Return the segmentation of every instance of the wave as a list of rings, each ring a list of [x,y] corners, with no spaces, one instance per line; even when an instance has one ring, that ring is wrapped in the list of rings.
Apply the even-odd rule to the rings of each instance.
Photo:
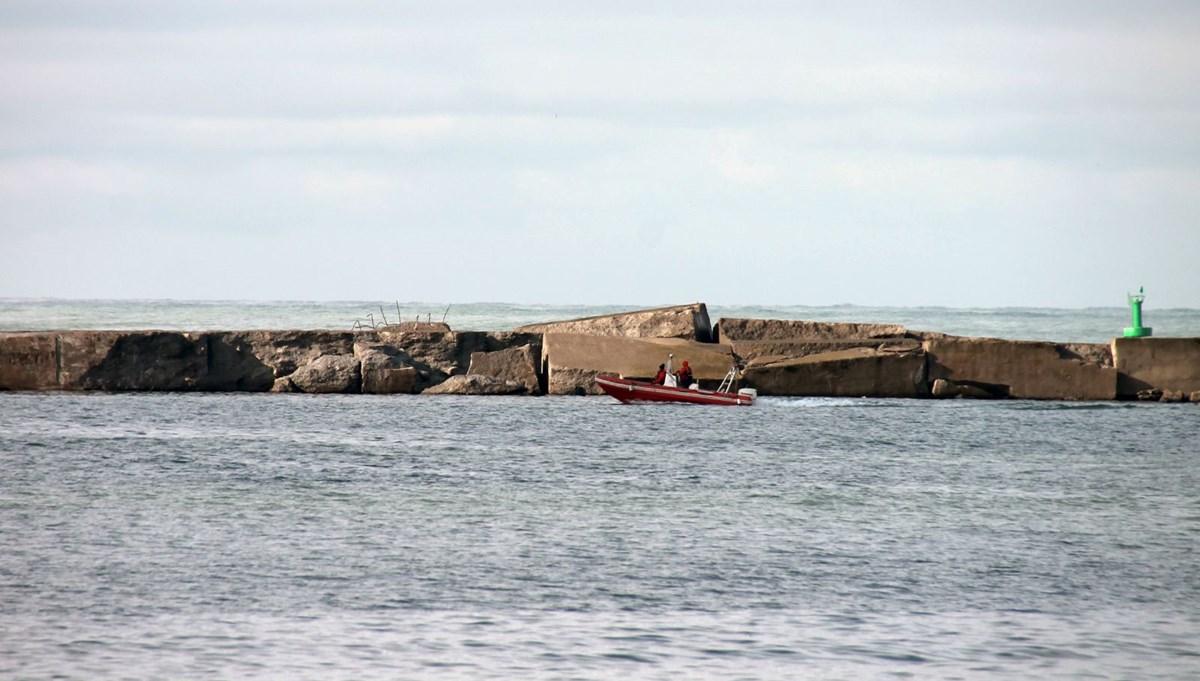
[[[818,408],[859,407],[878,402],[869,398],[821,397],[797,397],[775,396],[764,396],[757,399],[756,406],[763,406],[773,408]]]

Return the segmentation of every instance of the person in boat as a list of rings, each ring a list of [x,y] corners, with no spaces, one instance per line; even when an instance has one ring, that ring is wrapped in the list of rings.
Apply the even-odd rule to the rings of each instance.
[[[665,381],[666,375],[665,364],[660,364],[658,371],[652,382],[658,385],[663,385]]]
[[[687,360],[683,360],[677,378],[677,383],[679,387],[689,388],[693,382],[693,376]]]

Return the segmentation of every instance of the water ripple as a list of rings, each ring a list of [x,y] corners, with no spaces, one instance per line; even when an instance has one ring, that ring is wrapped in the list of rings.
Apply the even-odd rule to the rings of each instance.
[[[0,634],[0,677],[271,678],[593,678],[597,677],[712,678],[1049,676],[1190,678],[1198,653],[1200,592],[1194,569],[1198,477],[1194,423],[1169,410],[863,400],[771,400],[762,409],[707,412],[613,408],[601,399],[470,398],[430,401],[333,396],[0,394],[0,400]]]

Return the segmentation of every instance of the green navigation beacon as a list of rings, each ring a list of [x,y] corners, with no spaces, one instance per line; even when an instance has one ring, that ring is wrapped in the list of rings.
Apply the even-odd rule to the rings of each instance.
[[[1152,328],[1142,326],[1141,305],[1145,298],[1144,291],[1144,287],[1139,287],[1139,293],[1135,295],[1127,294],[1128,301],[1131,308],[1132,316],[1132,326],[1124,329],[1123,336],[1127,338],[1134,337],[1146,337],[1152,335]]]

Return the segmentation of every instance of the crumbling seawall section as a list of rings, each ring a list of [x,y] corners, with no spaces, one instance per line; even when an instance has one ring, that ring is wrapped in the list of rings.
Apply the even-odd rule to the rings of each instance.
[[[421,393],[500,394],[597,394],[593,377],[602,371],[636,379],[651,377],[669,353],[689,361],[702,387],[713,387],[735,361],[743,363],[743,384],[766,396],[821,396],[1073,400],[1131,399],[1200,402],[1200,338],[1121,338],[1107,344],[1065,343],[963,337],[907,329],[899,325],[759,319],[721,319],[711,325],[705,304],[693,304],[521,327],[511,332],[453,331],[443,324],[408,324],[353,331],[287,330],[190,332],[168,331],[40,331],[0,333],[0,390],[227,391],[392,394]]]
[[[527,347],[530,373],[536,373],[535,353],[540,353],[541,338],[538,334],[470,332],[453,332],[448,330],[343,332],[287,330],[281,331],[175,332],[171,331],[75,331],[0,333],[0,390],[194,391],[303,392],[324,393],[410,393],[422,391],[468,371],[473,355]]]

